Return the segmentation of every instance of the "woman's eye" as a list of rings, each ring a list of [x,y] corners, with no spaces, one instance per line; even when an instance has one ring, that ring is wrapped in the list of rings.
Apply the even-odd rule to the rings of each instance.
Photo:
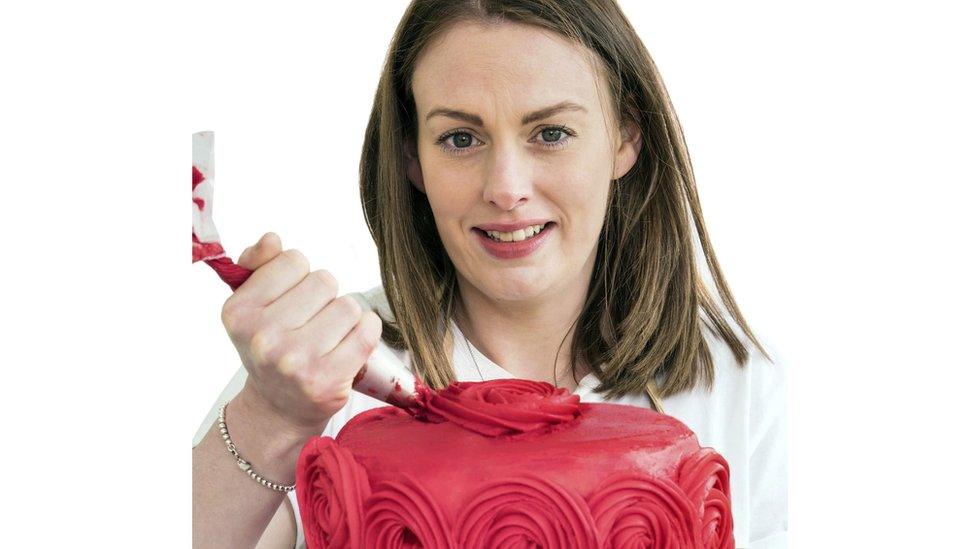
[[[543,130],[540,134],[544,141],[548,143],[555,143],[559,141],[559,134],[564,133],[561,129],[548,128]],[[552,140],[549,139],[551,136]]]
[[[449,135],[446,139],[449,141],[453,149],[465,149],[470,147],[474,138],[470,133],[461,131]]]
[[[436,142],[443,149],[448,153],[458,155],[471,148],[474,141],[479,141],[470,133],[463,130],[456,130],[448,133],[440,137]],[[554,126],[543,128],[538,134],[541,144],[545,147],[551,149],[561,148],[566,145],[569,140],[569,136],[576,136],[575,132],[563,126]],[[561,134],[565,134],[567,137],[560,139]]]

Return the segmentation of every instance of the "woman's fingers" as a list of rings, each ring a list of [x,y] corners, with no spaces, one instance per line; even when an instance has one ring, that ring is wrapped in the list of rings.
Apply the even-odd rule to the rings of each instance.
[[[263,314],[277,319],[284,329],[296,330],[304,326],[311,319],[335,299],[338,291],[338,284],[334,276],[328,271],[323,269],[310,272],[296,285],[266,307]]]
[[[290,333],[289,337],[307,344],[306,352],[314,361],[332,351],[362,319],[363,313],[362,307],[352,296],[347,294],[334,299],[324,307],[314,314],[304,325]]]
[[[382,325],[380,318],[376,313],[371,311],[364,311],[353,329],[349,331],[334,349],[319,358],[320,368],[318,374],[319,382],[325,384],[335,379],[344,380],[351,380],[365,363],[379,342],[381,337]]]
[[[321,270],[310,273],[308,260],[297,249],[282,251],[280,239],[273,233],[267,233],[257,243],[243,252],[238,264],[254,272],[224,303],[221,319],[247,370],[257,394],[298,425],[324,422],[343,406],[348,399],[354,377],[379,341],[381,324],[373,311],[364,312],[358,302],[350,296],[336,297],[339,285],[329,271]]]
[[[235,299],[246,306],[257,307],[264,307],[276,300],[283,294],[300,283],[309,272],[309,262],[302,253],[294,249],[290,249],[279,253],[275,257],[258,268],[235,292]]]

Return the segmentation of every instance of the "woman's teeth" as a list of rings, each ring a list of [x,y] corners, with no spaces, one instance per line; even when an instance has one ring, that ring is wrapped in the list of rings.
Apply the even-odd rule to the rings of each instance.
[[[516,242],[530,238],[540,232],[544,227],[544,225],[534,225],[512,232],[486,231],[489,237],[496,241],[509,242],[515,241]]]

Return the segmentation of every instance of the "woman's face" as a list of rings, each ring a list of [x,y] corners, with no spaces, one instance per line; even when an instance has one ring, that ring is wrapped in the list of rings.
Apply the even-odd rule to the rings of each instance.
[[[462,280],[496,301],[539,301],[564,296],[567,290],[586,284],[591,275],[612,179],[622,177],[633,165],[640,147],[640,136],[631,123],[622,135],[611,112],[606,81],[587,64],[585,49],[541,28],[509,23],[494,26],[466,23],[457,25],[424,51],[415,69],[412,86],[418,113],[417,143],[408,142],[408,175],[415,186],[427,195],[442,243]],[[509,224],[546,224],[545,231],[520,243],[492,243],[479,226]],[[527,115],[559,104],[575,106],[534,117]],[[527,235],[516,232],[501,239],[517,239]]]

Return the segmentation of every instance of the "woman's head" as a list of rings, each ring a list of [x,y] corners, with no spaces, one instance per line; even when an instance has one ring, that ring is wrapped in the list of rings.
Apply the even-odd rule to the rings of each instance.
[[[722,300],[733,319],[756,345],[727,288],[707,238],[681,130],[662,81],[648,53],[615,2],[609,0],[493,1],[422,0],[411,2],[395,34],[376,95],[361,159],[361,197],[369,228],[377,245],[383,284],[397,323],[383,327],[386,341],[410,349],[415,366],[434,387],[454,379],[443,345],[446,323],[456,305],[459,284],[465,284],[498,300],[519,301],[552,299],[580,277],[586,277],[587,299],[574,326],[572,357],[593,367],[611,396],[637,391],[658,380],[663,397],[712,380],[713,369],[702,331],[702,311],[743,363],[747,353],[702,282],[696,269],[694,240],[697,235]],[[546,242],[532,255],[516,260],[499,260],[483,251],[476,226],[525,220],[553,221]],[[579,106],[533,120],[522,119],[537,109],[571,103]]]
[[[415,64],[410,81],[416,119],[412,134],[406,136],[408,179],[426,196],[443,246],[461,282],[499,302],[527,302],[557,299],[570,287],[587,287],[605,217],[610,185],[632,167],[641,147],[641,136],[632,123],[626,129],[617,129],[617,115],[607,103],[610,93],[599,61],[585,48],[552,31],[505,21],[464,21],[453,24],[427,45]],[[547,225],[545,234],[538,237],[539,246],[531,255],[517,258],[498,258],[482,245],[491,224]]]

